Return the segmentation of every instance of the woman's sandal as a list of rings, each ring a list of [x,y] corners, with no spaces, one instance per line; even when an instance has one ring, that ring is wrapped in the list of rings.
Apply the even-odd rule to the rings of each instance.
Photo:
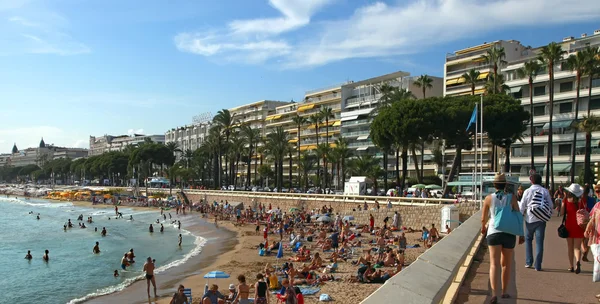
[[[574,268],[572,267],[567,270],[570,272],[574,272]]]
[[[495,296],[491,298],[489,303],[492,304],[496,304],[498,303],[498,299],[497,296]]]
[[[581,272],[581,267],[580,269],[581,265],[580,262],[577,262],[576,266],[575,273],[578,274]]]
[[[502,293],[501,298],[510,298],[510,295],[508,294],[503,294]]]

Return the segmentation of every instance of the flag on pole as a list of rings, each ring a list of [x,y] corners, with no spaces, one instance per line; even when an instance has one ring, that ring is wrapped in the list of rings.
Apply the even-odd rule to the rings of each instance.
[[[477,122],[477,108],[478,110],[477,103],[474,108],[473,112],[467,127],[466,130],[467,132],[471,127],[471,126]]]

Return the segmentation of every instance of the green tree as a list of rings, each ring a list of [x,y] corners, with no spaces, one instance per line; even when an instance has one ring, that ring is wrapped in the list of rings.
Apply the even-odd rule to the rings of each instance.
[[[553,149],[553,136],[554,96],[554,71],[555,65],[563,60],[563,56],[566,52],[563,50],[561,45],[555,42],[552,42],[546,46],[542,47],[541,51],[538,57],[538,59],[547,69],[549,76],[549,124],[547,158],[548,169],[546,172],[546,187],[548,187],[550,182],[551,190],[555,189],[554,184],[553,157],[552,159]]]
[[[269,151],[274,160],[276,167],[275,173],[277,182],[276,186],[279,193],[282,189],[283,183],[283,161],[285,157],[289,145],[289,141],[288,134],[283,128],[284,127],[278,126],[273,133],[268,134],[266,139],[267,141],[266,146],[268,146]]]
[[[365,176],[372,180],[374,187],[374,192],[377,193],[378,184],[377,181],[379,177],[384,174],[384,171],[379,164],[379,161],[370,155],[361,155],[356,157],[351,160],[350,169],[353,175],[360,176]]]
[[[255,150],[255,148],[260,137],[260,131],[252,128],[248,125],[241,126],[241,132],[245,139],[248,146],[247,163],[246,161],[247,171],[246,188],[249,188],[251,183],[251,163]]]
[[[316,114],[312,114],[308,119],[308,122],[313,125],[314,125],[315,129],[316,141],[316,146],[320,145],[319,144],[319,126],[322,122],[322,117],[320,113],[314,113]],[[317,162],[317,175],[320,179],[320,160],[318,157]]]
[[[591,109],[590,104],[592,97],[592,92],[593,82],[594,77],[600,75],[600,48],[596,47],[588,47],[582,51],[586,53],[588,60],[585,72],[589,77],[588,90],[588,98],[587,117],[591,117]],[[587,133],[586,135],[586,139],[584,167],[584,179],[588,184],[593,184],[592,174],[591,169],[591,137],[589,143],[587,140]]]
[[[530,118],[530,145],[531,156],[530,170],[535,168],[533,149],[534,151],[534,137],[533,116],[533,82],[536,77],[540,71],[541,67],[537,59],[525,62],[523,67],[517,70],[517,74],[519,78],[527,78],[529,87],[529,98],[530,106],[529,110]]]
[[[220,148],[225,148],[224,151],[219,151],[219,157],[223,157],[221,153],[223,153],[225,157],[225,168],[226,172],[229,167],[228,149],[230,146],[230,137],[233,131],[237,128],[238,122],[235,116],[237,116],[226,109],[222,109],[215,115],[213,119],[213,123],[217,125],[225,137],[225,146]],[[225,179],[227,185],[231,184],[231,176],[226,176],[226,181]],[[219,172],[223,171],[221,167]]]
[[[305,192],[308,189],[309,183],[308,184],[310,172],[314,170],[316,161],[316,157],[312,154],[307,151],[303,151],[300,155],[298,163],[299,172],[301,176],[303,181],[302,186]]]
[[[431,89],[433,86],[433,79],[432,79],[427,75],[425,74],[420,76],[414,81],[414,85],[422,89],[423,97],[424,100],[426,97],[426,91],[427,89]]]
[[[585,141],[586,149],[591,149],[591,144],[592,132],[600,131],[600,117],[592,115],[590,116],[584,116],[583,118],[576,126],[580,131],[585,133]],[[588,182],[593,181],[591,170],[589,167],[584,167],[584,179]],[[590,162],[590,154],[587,150],[585,156],[585,161]],[[588,175],[586,178],[586,174]]]
[[[300,161],[300,133],[301,127],[305,125],[308,121],[306,118],[299,115],[297,115],[292,118],[292,120],[297,129],[296,138],[297,141],[296,144],[297,161]],[[298,173],[298,181],[297,179],[298,188],[300,188],[300,184],[301,178],[300,169],[301,168],[297,167]]]
[[[493,88],[492,93],[495,94],[499,92],[497,90],[498,86],[496,82],[499,78],[498,69],[508,63],[505,60],[506,55],[505,52],[504,47],[498,47],[494,45],[487,50],[485,54],[481,56],[484,61],[488,64],[492,65],[493,71],[493,76],[492,80],[493,84]]]
[[[496,94],[485,97],[484,102],[484,112],[485,120],[484,131],[487,133],[491,143],[497,146],[504,148],[506,156],[505,158],[504,173],[510,172],[510,157],[511,147],[517,140],[521,140],[529,118],[529,114],[524,109],[519,101],[507,95],[500,95]]]
[[[566,65],[571,71],[575,71],[576,75],[576,88],[575,111],[575,116],[574,120],[578,122],[579,106],[580,93],[581,83],[581,79],[586,70],[588,64],[589,58],[586,52],[579,52],[573,55],[572,55],[567,58]],[[575,169],[576,147],[577,140],[578,128],[574,128],[574,131],[572,143],[571,164],[571,168],[570,173],[571,183],[575,183]]]
[[[471,95],[475,95],[475,88],[478,83],[482,81],[479,79],[480,75],[480,72],[474,69],[472,69],[462,75],[462,78],[464,78],[466,83],[471,86]]]

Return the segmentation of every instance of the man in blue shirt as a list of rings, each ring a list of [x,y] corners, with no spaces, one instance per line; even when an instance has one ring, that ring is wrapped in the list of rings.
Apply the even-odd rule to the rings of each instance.
[[[332,248],[333,248],[336,253],[339,245],[339,233],[336,231],[334,231],[329,238],[332,240]]]
[[[225,296],[224,296],[218,291],[218,287],[216,284],[212,284],[209,290],[203,295],[202,299],[202,303],[206,303],[205,300],[206,299],[210,300],[210,304],[219,304],[224,303]]]

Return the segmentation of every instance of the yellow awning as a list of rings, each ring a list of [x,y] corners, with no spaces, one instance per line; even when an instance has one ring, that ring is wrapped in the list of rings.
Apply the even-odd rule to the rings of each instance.
[[[330,143],[329,146],[332,148],[334,148],[338,146],[334,143]]]
[[[308,126],[306,129],[315,129],[315,125],[313,124],[309,125]]]
[[[276,120],[281,118],[283,116],[281,115],[271,115],[273,116],[269,116],[265,119],[268,120]]]
[[[301,151],[310,150],[316,149],[317,146],[315,145],[304,145],[306,146],[301,146],[300,149]]]
[[[494,45],[492,44],[494,43],[486,43],[488,44],[484,44],[477,46],[476,46],[461,50],[455,52],[455,54],[460,55],[458,54],[463,54],[471,52],[473,52],[489,48]]]
[[[299,131],[295,128],[293,129],[284,130],[288,133],[296,133]]]
[[[341,125],[341,121],[337,121],[331,126],[340,126]]]
[[[307,105],[298,107],[297,111],[300,112],[302,112],[313,109],[315,106],[315,104],[311,104]]]
[[[298,141],[298,139],[291,139],[287,142],[292,143],[297,143]]]
[[[450,79],[446,81],[446,85],[451,85],[464,83],[465,81],[466,80],[462,77],[460,77],[456,78]]]
[[[481,88],[483,89],[476,90],[474,91],[475,95],[481,94],[485,92],[485,88]]]
[[[489,72],[483,72],[485,73],[480,73],[480,75],[478,77],[479,80],[487,78],[489,74]]]

